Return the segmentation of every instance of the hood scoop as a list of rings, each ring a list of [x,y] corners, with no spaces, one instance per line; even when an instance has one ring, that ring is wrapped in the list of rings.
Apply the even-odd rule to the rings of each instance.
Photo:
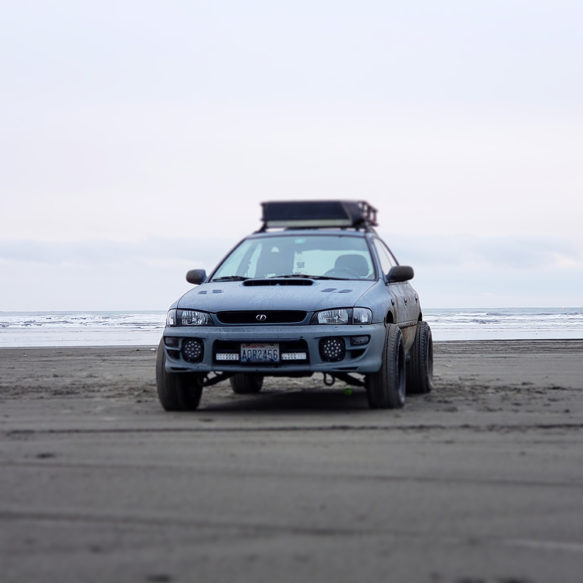
[[[246,286],[310,286],[314,284],[313,280],[308,279],[292,278],[272,278],[268,279],[253,279],[244,281],[242,285]]]

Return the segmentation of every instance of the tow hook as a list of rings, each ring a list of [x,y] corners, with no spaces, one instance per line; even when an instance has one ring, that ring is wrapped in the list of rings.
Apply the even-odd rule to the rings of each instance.
[[[326,386],[330,386],[334,385],[335,381],[336,380],[334,376],[330,375],[327,373],[323,373],[323,381]]]

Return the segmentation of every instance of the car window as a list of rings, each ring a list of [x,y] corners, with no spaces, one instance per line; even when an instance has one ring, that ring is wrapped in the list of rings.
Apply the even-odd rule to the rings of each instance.
[[[387,274],[393,266],[398,265],[395,259],[389,250],[383,242],[379,239],[375,239],[374,243],[381,265],[382,273]]]
[[[372,279],[374,275],[373,263],[368,246],[364,238],[360,237],[337,235],[276,235],[278,236],[259,237],[246,239],[228,255],[213,275],[212,280],[231,278],[260,278],[297,275],[321,277],[335,277],[343,279]]]

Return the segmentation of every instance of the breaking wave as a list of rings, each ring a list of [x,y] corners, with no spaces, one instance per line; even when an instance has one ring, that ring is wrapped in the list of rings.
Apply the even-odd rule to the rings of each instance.
[[[54,346],[157,345],[161,337],[165,321],[165,312],[157,311],[124,312],[120,311],[64,311],[60,312],[0,312],[0,347]],[[509,339],[583,339],[583,308],[498,308],[494,309],[424,309],[424,318],[431,326],[436,341],[454,340]]]

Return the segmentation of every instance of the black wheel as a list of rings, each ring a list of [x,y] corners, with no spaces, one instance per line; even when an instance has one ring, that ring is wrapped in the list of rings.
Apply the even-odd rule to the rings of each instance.
[[[404,405],[406,388],[406,374],[405,351],[401,329],[396,324],[388,324],[381,367],[378,372],[366,375],[366,384],[368,401],[371,408],[400,408]]]
[[[407,368],[407,393],[412,394],[422,394],[430,392],[433,387],[433,347],[431,330],[428,324],[421,320],[417,325],[416,334],[413,345],[410,351],[410,358]]]
[[[239,394],[248,394],[257,393],[261,390],[263,382],[263,376],[258,374],[251,374],[239,373],[232,376],[230,379],[231,386],[234,393]]]
[[[197,409],[199,404],[203,388],[203,375],[195,373],[168,373],[165,369],[165,363],[166,357],[162,339],[158,347],[156,363],[156,381],[159,400],[163,408],[167,411],[191,411]]]

